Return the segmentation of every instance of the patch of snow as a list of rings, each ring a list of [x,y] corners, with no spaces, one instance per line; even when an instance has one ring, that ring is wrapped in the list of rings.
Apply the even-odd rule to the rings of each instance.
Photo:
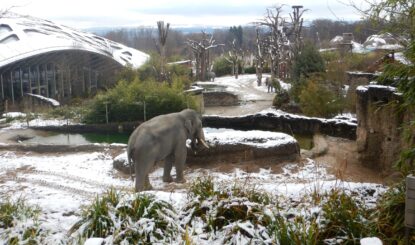
[[[51,98],[45,97],[41,95],[29,93],[26,94],[33,97],[35,97],[48,103],[55,107],[61,106],[60,105],[60,103],[56,100]]]
[[[6,112],[8,113],[4,113],[3,112],[2,117],[12,118],[25,117],[26,117],[26,114],[21,112]]]
[[[370,237],[366,238],[362,238],[360,241],[360,244],[363,245],[381,245],[383,244],[381,240],[379,238],[375,237]]]
[[[267,131],[254,130],[248,131],[243,131],[223,128],[219,129],[211,128],[204,128],[205,135],[206,141],[210,144],[220,145],[223,144],[243,144],[248,145],[255,146],[259,148],[266,148],[273,147],[279,145],[283,145],[291,143],[295,143],[296,141],[292,136],[282,133]]]
[[[85,245],[100,245],[104,244],[104,239],[102,238],[90,238],[86,240],[84,244]]]
[[[294,114],[288,113],[278,109],[272,108],[268,108],[257,113],[257,114],[271,116],[275,116],[279,117],[280,116],[288,118],[316,119],[326,123],[334,122],[337,123],[343,123],[355,126],[357,125],[354,118],[345,118],[344,119],[340,118],[336,118],[336,117],[329,119],[314,117],[309,117],[301,115]]]
[[[394,54],[395,59],[401,63],[405,65],[410,65],[412,64],[405,56],[402,52],[398,52]]]

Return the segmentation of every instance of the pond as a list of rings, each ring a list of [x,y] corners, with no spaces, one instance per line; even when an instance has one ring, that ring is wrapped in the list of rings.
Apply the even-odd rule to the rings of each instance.
[[[24,141],[25,143],[32,144],[41,144],[64,145],[78,145],[94,143],[109,143],[107,144],[116,143],[120,143],[127,144],[130,134],[122,133],[110,134],[88,133],[76,134],[72,134],[52,132],[48,131],[36,130],[30,139]]]
[[[96,143],[120,143],[127,144],[130,133],[113,133],[109,134],[95,133],[67,133],[38,130],[24,129],[26,130],[11,130],[14,132],[6,135],[1,135],[1,138],[6,139],[12,142],[23,142],[29,144],[41,144],[64,145],[78,145]],[[313,146],[313,135],[294,135],[294,137],[298,142],[300,148],[310,150]],[[222,128],[220,129],[215,129],[215,132],[223,132],[230,129]],[[208,133],[213,129],[206,128],[204,133]]]

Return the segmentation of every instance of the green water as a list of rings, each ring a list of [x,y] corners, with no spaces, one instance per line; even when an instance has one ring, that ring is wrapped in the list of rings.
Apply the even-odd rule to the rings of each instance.
[[[87,133],[82,134],[82,136],[86,138],[85,139],[92,143],[123,143],[127,144],[130,134],[123,133],[109,134],[88,133]]]

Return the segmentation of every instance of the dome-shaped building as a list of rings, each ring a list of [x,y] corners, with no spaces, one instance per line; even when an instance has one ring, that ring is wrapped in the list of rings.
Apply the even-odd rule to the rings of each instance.
[[[7,100],[13,104],[18,101],[26,94],[33,94],[56,99],[62,102],[69,98],[93,93],[101,87],[107,87],[114,84],[116,72],[125,66],[139,67],[150,57],[146,54],[137,50],[96,35],[80,31],[45,20],[28,16],[24,16],[8,12],[0,15],[0,95],[3,100]]]

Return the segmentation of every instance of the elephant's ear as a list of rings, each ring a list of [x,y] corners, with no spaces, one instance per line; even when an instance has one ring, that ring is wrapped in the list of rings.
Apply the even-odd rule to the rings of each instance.
[[[186,130],[188,134],[188,138],[191,138],[192,132],[192,124],[191,120],[185,120],[185,121],[184,125]]]

